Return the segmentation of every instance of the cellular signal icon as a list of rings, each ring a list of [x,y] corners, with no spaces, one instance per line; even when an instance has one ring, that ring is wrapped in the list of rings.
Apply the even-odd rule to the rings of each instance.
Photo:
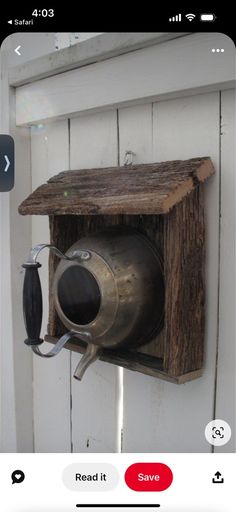
[[[169,22],[180,22],[182,18],[182,16],[183,15],[179,14],[173,17],[169,18]]]

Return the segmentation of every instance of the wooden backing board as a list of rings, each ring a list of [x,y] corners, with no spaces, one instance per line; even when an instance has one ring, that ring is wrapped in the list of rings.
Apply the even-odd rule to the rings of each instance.
[[[85,169],[61,172],[39,187],[22,202],[18,211],[23,215],[31,214],[40,215],[84,215],[153,214],[166,214],[185,197],[195,189],[197,185],[203,182],[215,172],[210,157],[187,159],[159,163],[143,164],[121,167],[112,167],[93,169]]]
[[[203,190],[204,186],[200,185],[167,215],[131,215],[94,216],[84,215],[78,216],[56,215],[50,217],[50,233],[51,243],[64,252],[79,238],[110,225],[128,225],[136,228],[146,235],[158,248],[164,257],[165,293],[165,315],[164,328],[157,337],[146,345],[134,351],[124,352],[106,352],[105,359],[118,365],[121,360],[121,366],[143,372],[156,377],[167,378],[174,382],[179,382],[180,377],[189,380],[198,376],[203,364],[204,334],[204,296],[205,284],[204,280],[205,240]],[[54,300],[52,292],[52,284],[55,270],[60,260],[53,254],[50,254],[49,273],[49,319],[48,332],[51,341],[56,339],[67,331],[59,319],[54,306]],[[66,345],[79,350],[78,341]]]

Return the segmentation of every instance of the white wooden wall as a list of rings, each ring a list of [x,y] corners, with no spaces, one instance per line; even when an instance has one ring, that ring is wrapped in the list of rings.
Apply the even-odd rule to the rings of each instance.
[[[204,426],[215,416],[225,418],[233,426],[234,418],[225,399],[225,393],[232,404],[234,389],[232,352],[233,312],[230,308],[234,297],[226,298],[232,277],[228,269],[233,257],[230,208],[233,203],[234,171],[230,150],[233,137],[233,91],[213,92],[101,112],[31,128],[32,188],[37,186],[62,169],[71,169],[122,164],[126,149],[135,152],[135,162],[148,162],[208,155],[213,159],[217,174],[205,186],[207,238],[206,274],[207,286],[205,370],[201,379],[179,386],[126,370],[120,371],[117,367],[97,361],[89,370],[80,384],[73,379],[73,372],[80,356],[65,350],[53,360],[43,360],[34,356],[34,428],[35,452],[115,452],[121,449],[126,452],[210,452],[211,448],[204,438]],[[48,241],[47,217],[34,217],[32,221],[33,244]],[[44,285],[45,305],[44,329],[46,332],[47,288],[47,255],[43,255],[41,273]],[[221,263],[220,300],[218,305],[219,254]],[[222,451],[232,450],[230,443]],[[218,357],[218,376],[215,368]],[[220,212],[220,203],[222,219],[219,226]]]

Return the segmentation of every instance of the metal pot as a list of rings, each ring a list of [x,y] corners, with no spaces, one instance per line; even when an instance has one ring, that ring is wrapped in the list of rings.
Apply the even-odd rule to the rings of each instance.
[[[25,270],[23,294],[23,306],[26,329],[28,337],[25,341],[38,356],[51,357],[57,354],[71,337],[78,337],[87,342],[87,349],[76,370],[74,376],[80,380],[88,366],[99,357],[104,348],[114,349],[123,347],[131,349],[146,343],[155,337],[162,327],[164,312],[164,283],[162,261],[157,250],[147,237],[135,230],[124,226],[118,226],[80,239],[63,254],[56,247],[46,244],[39,244],[31,250],[28,260],[23,266]],[[53,294],[57,313],[69,332],[63,335],[49,353],[42,353],[38,346],[44,341],[40,338],[42,318],[42,295],[38,269],[41,265],[37,261],[38,254],[46,247],[54,252],[61,260],[56,270],[53,285]]]
[[[102,348],[114,349],[118,347],[133,348],[146,343],[158,333],[162,326],[164,307],[164,284],[161,258],[156,249],[147,238],[135,230],[119,226],[80,239],[66,252],[67,260],[61,260],[55,273],[53,289],[56,310],[62,322],[70,331],[77,332],[83,340],[87,342],[89,351],[85,360],[87,366],[96,355],[99,357]],[[83,260],[73,259],[73,254],[84,249],[90,253],[91,258]],[[84,370],[83,357],[75,376],[80,379]]]

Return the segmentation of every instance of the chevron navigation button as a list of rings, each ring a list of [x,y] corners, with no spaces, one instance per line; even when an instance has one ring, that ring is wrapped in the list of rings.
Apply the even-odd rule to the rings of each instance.
[[[21,46],[20,44],[19,46],[14,49],[14,52],[19,56],[21,56],[21,54],[19,50],[20,50]]]
[[[9,156],[5,155],[4,156],[6,162],[6,166],[4,170],[4,172],[7,172],[10,166],[10,162],[8,157]]]
[[[14,141],[12,137],[8,135],[0,135],[0,192],[7,192],[11,190],[14,185]]]

